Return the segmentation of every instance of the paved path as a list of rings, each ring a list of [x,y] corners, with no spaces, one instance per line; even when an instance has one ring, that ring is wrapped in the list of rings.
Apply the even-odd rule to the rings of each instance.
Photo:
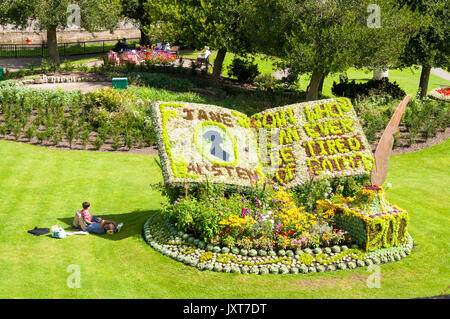
[[[13,72],[18,71],[22,67],[29,69],[28,64],[33,63],[35,67],[39,67],[42,60],[42,58],[0,58],[0,67],[6,68],[8,71]],[[101,55],[101,53],[96,54],[76,55],[67,57],[60,57],[62,63],[66,59],[69,61],[78,60]],[[84,63],[84,65],[93,66],[91,61]],[[101,60],[94,60],[102,62]]]
[[[447,80],[445,81],[450,81],[450,73],[440,68],[432,68],[431,71],[431,73],[441,78]]]
[[[38,84],[34,84],[26,85],[31,88],[50,90],[55,90],[60,88],[66,91],[72,91],[79,90],[83,93],[94,91],[94,90],[106,87],[112,87],[112,82],[76,82],[72,83],[54,83]]]

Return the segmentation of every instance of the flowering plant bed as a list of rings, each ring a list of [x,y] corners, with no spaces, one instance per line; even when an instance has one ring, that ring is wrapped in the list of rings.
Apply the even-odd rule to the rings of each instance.
[[[249,118],[245,114],[218,106],[175,102],[157,102],[152,105],[153,122],[158,136],[158,148],[162,164],[165,183],[201,183],[205,181],[250,187],[253,183],[263,183],[266,177],[270,180],[287,188],[297,187],[306,184],[312,176],[342,177],[367,174],[372,170],[374,162],[372,152],[350,101],[344,97],[296,104],[275,108],[256,114]]]
[[[377,169],[371,150],[350,102],[346,97],[295,104],[271,109],[248,117],[242,113],[217,106],[178,102],[155,102],[151,108],[165,185],[160,186],[167,199],[154,223],[146,224],[145,236],[152,246],[173,258],[199,268],[226,272],[277,273],[319,272],[398,260],[406,255],[404,249],[410,249],[412,242],[407,236],[408,213],[384,200],[384,191],[379,186],[368,186],[364,176]]]
[[[227,247],[209,244],[191,235],[177,230],[163,215],[156,213],[150,217],[144,225],[143,236],[149,245],[164,255],[190,266],[196,267],[200,270],[206,270],[229,273],[272,274],[286,274],[311,273],[349,269],[397,261],[407,256],[411,251],[413,244],[412,238],[408,235],[406,239],[406,243],[396,247],[382,248],[370,253],[364,253],[355,246],[349,248],[345,245],[311,249],[281,250],[275,251],[236,249],[231,249]]]
[[[302,206],[298,206],[293,199],[294,193],[281,188],[266,186],[266,192],[249,195],[244,195],[237,193],[229,195],[223,191],[211,198],[198,200],[193,196],[186,196],[178,199],[173,203],[168,203],[163,206],[162,212],[177,228],[194,234],[203,240],[214,245],[223,245],[231,249],[235,247],[251,250],[256,249],[267,250],[308,248],[319,247],[330,247],[337,244],[351,244],[351,239],[347,231],[333,227],[334,211],[328,208],[321,209],[326,205],[324,201],[319,204],[317,212],[311,213]]]
[[[428,96],[435,99],[447,101],[450,101],[450,87],[446,87],[442,88],[436,88],[429,92]]]
[[[334,205],[336,213],[336,224],[348,230],[355,242],[356,242],[367,251],[373,251],[385,246],[385,248],[402,244],[406,241],[409,218],[408,212],[394,205],[389,204],[385,199],[383,189],[375,187],[368,187],[361,189],[356,199],[349,198],[343,199],[338,203]]]
[[[146,64],[144,65],[157,64],[168,64],[173,63],[177,61],[177,57],[169,52],[159,51],[148,49],[142,47],[138,50],[128,50],[118,53],[111,51],[108,54],[108,60],[116,65],[124,65],[128,63],[137,65]]]

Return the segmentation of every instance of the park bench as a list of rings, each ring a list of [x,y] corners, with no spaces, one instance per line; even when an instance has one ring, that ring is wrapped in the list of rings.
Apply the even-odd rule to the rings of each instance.
[[[170,53],[176,56],[178,60],[179,56],[179,52],[180,48],[179,46],[174,46],[170,48]]]
[[[209,67],[213,67],[213,63],[212,65],[209,60],[209,55],[206,59],[200,58],[198,58],[198,60],[200,68],[203,66],[208,69]]]

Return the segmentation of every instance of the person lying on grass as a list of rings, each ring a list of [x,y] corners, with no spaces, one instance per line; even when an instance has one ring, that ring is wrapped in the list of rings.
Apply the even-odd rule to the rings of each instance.
[[[83,210],[81,211],[82,217],[86,224],[86,231],[91,232],[89,233],[103,234],[105,233],[112,234],[116,233],[120,231],[123,225],[123,223],[118,224],[114,221],[104,220],[100,217],[96,217],[92,216],[89,210],[90,204],[89,202],[83,202],[82,204]]]

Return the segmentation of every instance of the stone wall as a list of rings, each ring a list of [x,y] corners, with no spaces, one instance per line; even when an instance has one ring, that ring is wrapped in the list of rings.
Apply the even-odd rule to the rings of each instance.
[[[63,83],[86,82],[92,82],[111,81],[111,77],[108,77],[96,74],[84,73],[86,74],[67,74],[69,75],[60,74],[48,75],[42,74],[38,77],[31,79],[20,81],[16,84],[19,85],[37,84],[58,83]]]
[[[128,21],[119,22],[118,28],[112,33],[108,31],[97,32],[91,33],[86,31],[74,30],[62,30],[57,33],[57,38],[58,42],[80,42],[94,40],[116,40],[119,38],[140,38],[140,30],[134,26],[134,24]],[[9,43],[21,44],[21,43],[25,44],[27,36],[32,40],[32,44],[39,44],[46,41],[46,31],[40,32],[35,27],[31,26],[24,30],[20,30],[10,25],[0,26],[0,43],[8,44]]]

